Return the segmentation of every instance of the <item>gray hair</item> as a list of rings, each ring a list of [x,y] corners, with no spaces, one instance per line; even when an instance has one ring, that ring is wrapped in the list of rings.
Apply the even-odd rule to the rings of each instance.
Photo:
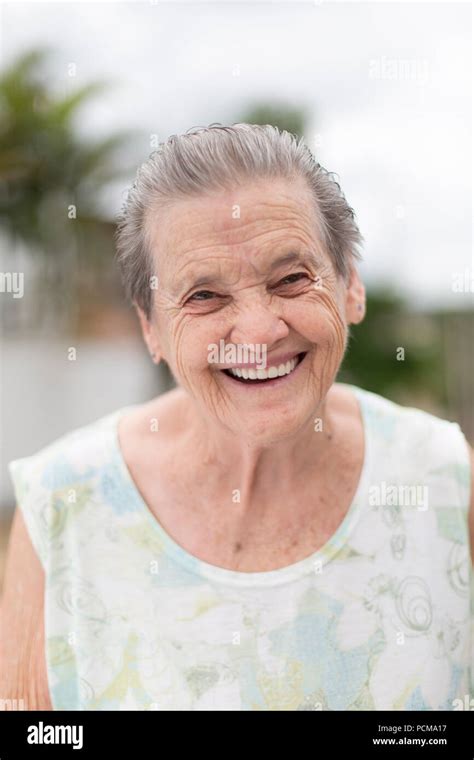
[[[303,139],[274,126],[239,123],[230,126],[214,124],[207,127],[196,127],[181,135],[172,135],[141,165],[117,220],[116,239],[117,259],[127,298],[141,308],[149,320],[152,308],[151,279],[155,271],[146,226],[148,213],[152,210],[171,205],[175,200],[196,196],[204,192],[235,187],[238,182],[268,177],[295,179],[299,177],[305,178],[315,201],[315,208],[321,238],[336,271],[347,283],[354,260],[362,259],[359,249],[364,239],[355,220],[355,216],[334,176],[318,163]]]

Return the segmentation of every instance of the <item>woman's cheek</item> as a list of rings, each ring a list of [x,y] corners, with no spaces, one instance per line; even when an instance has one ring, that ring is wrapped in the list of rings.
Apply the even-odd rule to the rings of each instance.
[[[312,343],[338,347],[342,350],[345,344],[346,326],[337,303],[332,292],[321,290],[316,293],[312,292],[288,301],[283,309],[282,318],[286,320],[290,327]]]
[[[177,379],[184,384],[188,384],[189,380],[189,369],[196,360],[192,353],[196,351],[196,345],[190,341],[191,327],[189,318],[179,316],[171,320],[165,326],[166,339],[164,342],[166,346],[166,354],[165,358]]]
[[[203,384],[208,377],[211,366],[208,362],[209,348],[212,343],[216,342],[213,331],[201,324],[197,324],[191,319],[186,318],[174,327],[172,346],[174,346],[174,362],[178,376],[183,384],[190,389]]]

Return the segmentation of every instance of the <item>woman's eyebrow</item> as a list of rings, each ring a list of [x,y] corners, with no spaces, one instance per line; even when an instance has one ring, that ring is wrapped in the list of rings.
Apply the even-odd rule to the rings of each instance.
[[[270,263],[269,271],[272,271],[282,265],[287,264],[295,263],[312,264],[317,266],[321,266],[323,262],[316,254],[314,251],[309,250],[307,251],[292,251],[277,258]]]
[[[194,280],[192,278],[188,278],[188,282],[192,284],[189,286],[193,288],[200,287],[204,285],[211,285],[216,283],[220,281],[220,277],[217,275],[209,274],[207,275],[203,275]]]

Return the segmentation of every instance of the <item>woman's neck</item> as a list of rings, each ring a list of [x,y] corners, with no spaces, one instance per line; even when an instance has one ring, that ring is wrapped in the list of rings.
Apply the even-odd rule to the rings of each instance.
[[[192,399],[186,398],[186,433],[182,441],[186,451],[185,460],[201,470],[205,466],[210,480],[218,490],[227,488],[236,493],[242,509],[262,499],[270,503],[280,495],[283,482],[286,490],[297,490],[310,472],[313,479],[319,469],[322,479],[326,464],[334,449],[338,435],[336,422],[337,414],[334,410],[334,393],[330,393],[313,413],[297,434],[276,442],[257,443],[237,435],[223,426],[199,413]]]

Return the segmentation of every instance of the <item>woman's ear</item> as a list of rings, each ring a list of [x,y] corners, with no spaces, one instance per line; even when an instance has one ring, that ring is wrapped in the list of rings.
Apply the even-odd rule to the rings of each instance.
[[[134,302],[134,306],[138,315],[144,340],[147,346],[153,362],[158,365],[161,359],[161,350],[156,327],[152,323],[147,317],[143,309]]]
[[[351,266],[349,281],[346,287],[346,317],[348,324],[357,324],[364,320],[366,308],[366,299],[365,288],[360,278],[355,266]]]

